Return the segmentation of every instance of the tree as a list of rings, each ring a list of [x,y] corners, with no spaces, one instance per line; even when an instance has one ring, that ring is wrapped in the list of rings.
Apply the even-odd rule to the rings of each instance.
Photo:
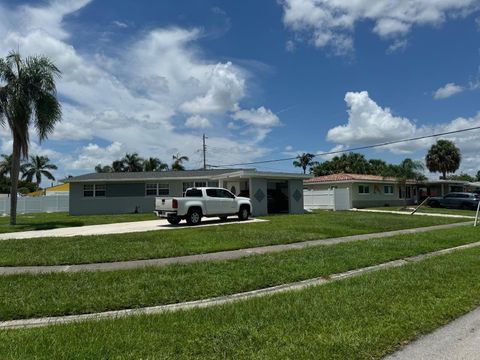
[[[30,162],[23,165],[23,174],[22,179],[26,179],[28,182],[32,182],[32,181],[35,176],[37,190],[39,189],[42,179],[42,175],[46,177],[50,180],[55,180],[54,175],[48,170],[56,170],[58,169],[56,165],[52,164],[47,156],[40,156],[30,156]]]
[[[315,166],[312,169],[315,176],[332,175],[330,174],[343,173],[366,174],[370,174],[371,170],[370,171],[371,167],[369,163],[362,154],[349,152],[351,153],[345,154],[340,155],[342,156],[336,156],[329,161],[326,161]]]
[[[177,154],[172,156],[173,161],[174,161],[171,166],[171,169],[174,171],[181,171],[185,170],[185,166],[184,168],[183,163],[185,161],[189,161],[189,158],[186,156],[181,156],[178,152]]]
[[[461,160],[461,153],[459,149],[454,145],[454,143],[448,140],[438,140],[436,144],[432,145],[426,156],[426,164],[428,169],[432,172],[438,172],[442,173],[442,179],[446,179],[446,173],[453,173],[459,168]]]
[[[111,167],[113,172],[122,172],[126,171],[124,164],[125,163],[121,160],[114,160]]]
[[[458,175],[453,175],[447,176],[447,180],[452,180],[461,181],[472,182],[476,181],[476,178],[466,173],[461,173]]]
[[[476,181],[480,181],[480,170],[479,170],[476,175]]]
[[[113,172],[113,168],[112,167],[108,165],[102,166],[101,164],[97,164],[95,167],[95,172],[100,173],[108,173]]]
[[[12,155],[2,154],[1,155],[2,159],[3,158],[0,162],[0,174],[1,176],[5,176],[10,175],[10,174],[12,167]]]
[[[124,165],[125,170],[128,172],[141,172],[143,169],[143,158],[139,157],[138,153],[134,153],[130,154],[128,152],[122,160],[121,160]]]
[[[299,167],[303,169],[303,173],[306,174],[306,170],[309,166],[313,166],[315,163],[313,160],[315,156],[314,154],[308,153],[304,153],[300,155],[297,155],[297,159],[292,162],[295,167]]]
[[[0,59],[0,124],[9,126],[13,139],[12,165],[11,172],[11,201],[10,224],[16,225],[17,194],[21,157],[28,158],[29,142],[29,129],[31,125],[35,128],[40,141],[44,141],[54,129],[55,124],[61,120],[61,106],[56,97],[56,86],[55,81],[60,75],[60,71],[49,58],[42,56],[36,56],[22,59],[19,53],[12,52],[4,59]]]
[[[168,164],[164,163],[160,160],[160,159],[151,157],[145,160],[144,159],[143,165],[144,171],[161,171],[168,170]]]
[[[401,192],[403,186],[405,196],[403,197],[405,202],[405,207],[407,204],[407,180],[415,180],[416,182],[426,180],[424,173],[423,175],[424,165],[419,161],[415,161],[409,158],[405,158],[399,165],[395,167],[396,173],[397,182]]]

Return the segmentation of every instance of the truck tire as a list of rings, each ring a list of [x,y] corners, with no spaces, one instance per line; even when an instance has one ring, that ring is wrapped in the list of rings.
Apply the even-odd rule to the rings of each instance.
[[[248,219],[250,214],[250,210],[248,206],[242,205],[244,206],[241,206],[238,214],[238,218],[240,221],[244,221]]]
[[[167,221],[171,224],[174,225],[178,225],[180,223],[181,219],[179,217],[175,216],[170,216],[172,217],[167,217]]]
[[[200,209],[196,208],[191,208],[193,209],[189,209],[188,213],[186,218],[187,224],[192,226],[197,225],[201,223],[202,213]]]

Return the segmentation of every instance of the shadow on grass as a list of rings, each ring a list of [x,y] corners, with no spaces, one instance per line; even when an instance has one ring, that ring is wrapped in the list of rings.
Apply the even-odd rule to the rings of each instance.
[[[71,227],[75,227],[84,226],[86,222],[80,221],[61,221],[56,221],[37,223],[21,222],[14,226],[18,229],[33,230],[45,230],[58,228]]]

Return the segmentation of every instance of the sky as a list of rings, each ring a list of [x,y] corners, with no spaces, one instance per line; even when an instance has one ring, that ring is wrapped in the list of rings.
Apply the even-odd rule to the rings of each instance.
[[[176,153],[189,156],[188,169],[202,168],[202,134],[207,136],[207,163],[215,166],[290,157],[306,151],[316,154],[472,127],[480,125],[480,0],[243,0],[135,0],[56,0],[30,1],[0,0],[0,58],[18,49],[23,57],[38,54],[49,56],[63,73],[57,84],[64,117],[47,140],[41,143],[33,135],[30,154],[47,155],[59,168],[56,178],[92,172],[96,164],[106,165],[128,153],[136,152],[143,157],[157,157],[169,164]],[[406,157],[422,161],[435,138],[361,151],[368,158],[380,158],[396,164]],[[448,136],[461,149],[463,158],[460,170],[472,174],[480,170],[480,130]],[[301,171],[288,160],[254,166],[263,171]],[[0,151],[10,154],[12,143],[8,127],[0,130]],[[331,156],[318,156],[320,162]]]

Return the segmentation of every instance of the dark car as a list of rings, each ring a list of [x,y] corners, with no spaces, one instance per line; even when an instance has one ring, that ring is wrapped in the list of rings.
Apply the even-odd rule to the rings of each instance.
[[[461,209],[467,209],[476,210],[478,206],[480,199],[480,195],[475,193],[461,192],[453,192],[441,197],[432,197],[427,201],[427,205],[434,207],[454,208]]]

